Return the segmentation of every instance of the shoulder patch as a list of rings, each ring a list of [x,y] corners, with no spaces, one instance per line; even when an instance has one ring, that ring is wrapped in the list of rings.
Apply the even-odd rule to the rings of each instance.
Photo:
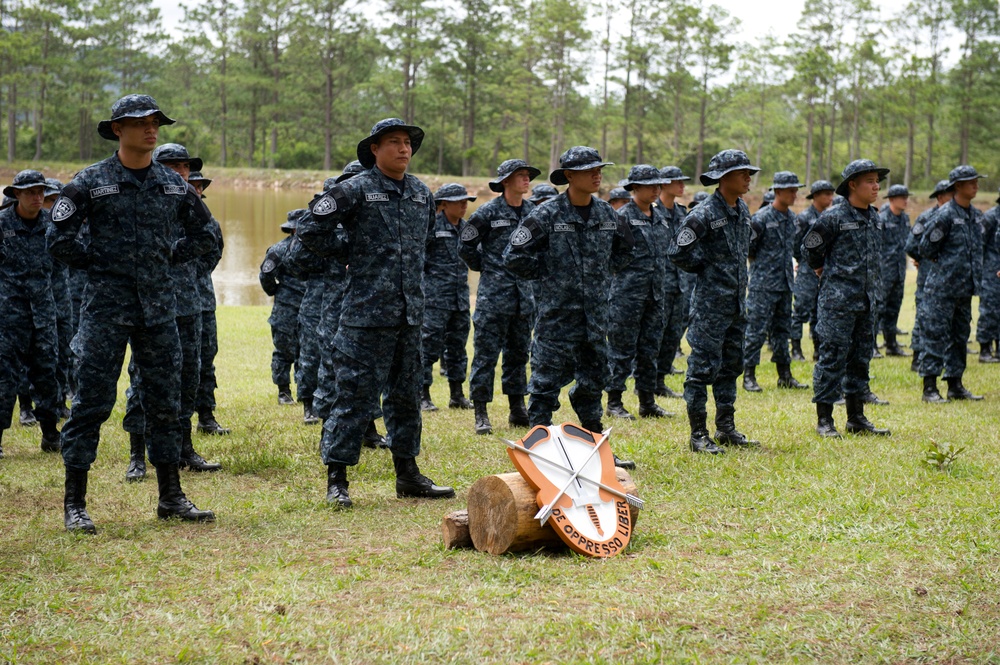
[[[264,262],[261,267],[261,271],[265,273],[271,273],[275,268],[275,263],[272,259],[268,258]]]
[[[805,237],[802,244],[808,249],[814,249],[823,244],[823,238],[817,231],[810,231]]]
[[[113,194],[117,194],[121,192],[118,184],[114,184],[90,189],[89,193],[92,199]]]
[[[677,237],[676,242],[679,247],[684,247],[693,243],[697,238],[697,236],[693,229],[689,227],[683,227],[680,231]]]
[[[522,225],[515,230],[511,236],[510,240],[511,246],[523,246],[532,240],[532,234],[530,230]]]
[[[366,193],[365,198],[366,202],[386,202],[390,200],[388,193]]]
[[[934,243],[938,242],[943,239],[944,233],[942,229],[938,227],[932,230],[929,236],[929,240]]]
[[[171,195],[185,195],[188,191],[186,186],[174,185],[163,185],[163,190],[164,194]],[[94,196],[93,191],[95,190],[91,190],[91,195]],[[118,186],[115,186],[116,191]]]
[[[60,197],[51,210],[51,217],[54,222],[60,222],[64,221],[70,217],[76,212],[77,208],[73,201],[65,197]]]
[[[477,229],[474,225],[470,224],[464,228],[461,234],[461,240],[464,242],[470,242],[478,238],[479,234]]]
[[[316,203],[313,207],[312,212],[318,215],[327,215],[336,211],[338,207],[335,198],[328,194],[324,194]]]
[[[912,233],[915,235],[921,235],[924,231],[924,227],[922,223],[916,223],[912,229]]]
[[[727,225],[728,221],[726,218],[720,218],[710,222],[711,229],[717,229]]]

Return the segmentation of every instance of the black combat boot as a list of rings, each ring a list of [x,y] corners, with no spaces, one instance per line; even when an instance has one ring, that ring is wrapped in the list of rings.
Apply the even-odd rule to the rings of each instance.
[[[832,438],[839,439],[843,437],[836,429],[833,417],[833,405],[828,403],[816,403],[817,419],[817,426],[816,430],[819,435],[826,438]]]
[[[371,420],[363,435],[362,444],[365,447],[375,449],[387,449],[390,447],[385,437],[379,433],[374,420]]]
[[[945,379],[948,385],[947,397],[952,400],[966,400],[979,401],[985,399],[980,395],[976,395],[970,392],[963,384],[962,377],[946,377]]]
[[[191,434],[190,425],[181,428],[181,451],[180,455],[179,468],[186,468],[192,471],[199,472],[215,472],[221,470],[221,464],[208,462],[194,450]]]
[[[877,342],[873,347],[871,359],[883,359],[884,357],[880,351]]]
[[[347,479],[347,467],[343,464],[332,463],[327,465],[328,479],[328,486],[327,490],[326,501],[335,507],[341,509],[351,508],[353,504],[349,496],[348,491],[349,483]]]
[[[758,384],[755,374],[756,366],[744,366],[743,385],[743,389],[748,392],[762,392],[762,388]]]
[[[40,449],[44,452],[51,452],[56,453],[61,451],[61,447],[60,434],[57,427],[57,422],[55,418],[51,416],[46,416],[39,419],[41,434]]]
[[[88,471],[66,467],[64,506],[64,519],[65,527],[68,531],[92,534],[96,533],[95,525],[89,516],[86,509],[86,500]]]
[[[218,423],[214,416],[213,410],[210,409],[198,412],[198,421],[197,430],[203,433],[213,435],[227,435],[231,433],[231,429],[225,427]]]
[[[585,429],[595,434],[598,442],[603,436],[604,427],[602,422],[598,421],[599,422],[587,423],[581,423],[581,426]],[[632,469],[636,468],[635,462],[631,460],[622,459],[613,453],[614,466],[625,469]]]
[[[639,403],[638,413],[641,418],[653,418],[674,417],[675,414],[667,411],[658,406],[655,401],[655,396],[653,392],[647,391],[638,391]]]
[[[320,420],[313,410],[313,398],[303,398],[302,402],[303,404],[303,420],[304,424],[309,425],[318,424]]]
[[[925,376],[923,379],[923,388],[922,401],[929,403],[947,403],[949,400],[941,396],[936,383],[936,376]]]
[[[608,397],[606,413],[609,417],[613,417],[628,420],[635,420],[634,416],[626,410],[623,404],[621,391],[608,391]]]
[[[902,348],[897,342],[895,329],[891,331],[886,330],[883,334],[885,341],[886,352],[885,355],[899,357],[905,357],[909,355]]]
[[[981,363],[1000,363],[1000,358],[993,355],[992,348],[993,347],[992,343],[981,343],[981,349],[978,360]]]
[[[790,339],[791,356],[791,360],[796,361],[804,361],[806,360],[802,350],[801,343],[801,339]]]
[[[818,362],[819,358],[820,344],[820,339],[814,335],[812,339],[814,349],[812,359],[814,362]]]
[[[126,482],[138,482],[143,480],[146,476],[146,450],[144,434],[129,433],[130,441],[130,461],[125,476]]]
[[[292,396],[290,386],[287,384],[283,384],[278,387],[278,404],[288,406],[296,404]]]
[[[688,414],[691,431],[690,444],[691,451],[695,453],[709,453],[715,455],[724,454],[725,450],[719,447],[710,437],[706,425],[707,415],[704,411],[696,413],[689,410]]]
[[[429,385],[425,385],[422,390],[420,403],[422,411],[429,412],[437,411],[439,409],[433,403],[431,398]]]
[[[919,369],[920,352],[916,350],[912,353],[912,358],[910,366],[910,371],[916,373]]]
[[[524,395],[508,395],[509,406],[510,412],[508,420],[509,424],[514,427],[530,427],[530,421],[525,404],[525,400]]]
[[[717,405],[716,417],[715,420],[717,430],[715,434],[715,439],[718,444],[722,446],[742,447],[746,448],[751,447],[760,447],[759,441],[749,439],[742,433],[736,429],[734,420],[735,410],[734,406],[724,405]]]
[[[889,402],[880,398],[873,392],[869,390],[868,392],[861,396],[861,400],[864,404],[877,405],[882,406],[889,405]]]
[[[186,497],[181,488],[178,466],[171,464],[155,464],[159,494],[157,514],[160,519],[167,519],[175,517],[185,521],[210,522],[215,521],[215,514],[210,510],[200,510]]]
[[[683,395],[671,389],[665,382],[665,375],[658,375],[658,381],[654,391],[656,396],[678,399],[682,399]]]
[[[488,402],[476,400],[474,401],[475,423],[475,433],[478,435],[487,435],[492,433],[492,427],[488,416],[487,407]]]
[[[909,331],[904,330],[900,329],[898,325],[894,327],[894,331],[896,335],[901,336],[905,336],[910,334]]]
[[[858,396],[845,395],[846,408],[847,412],[847,420],[845,429],[848,433],[855,434],[885,436],[890,436],[892,432],[888,429],[876,428],[866,417],[864,413],[864,401]]]
[[[23,427],[31,427],[37,425],[37,420],[34,414],[30,396],[26,395],[18,395],[19,411],[19,424]]]
[[[462,381],[449,381],[450,395],[449,408],[456,409],[474,409],[473,404],[464,395]]]
[[[777,364],[777,370],[778,374],[777,387],[781,388],[798,389],[808,389],[810,385],[801,383],[792,376],[790,365],[784,364]]]
[[[437,486],[432,480],[421,474],[418,466],[414,458],[404,458],[393,455],[393,460],[396,477],[396,490],[398,498],[452,498],[456,495],[453,487],[443,486]]]

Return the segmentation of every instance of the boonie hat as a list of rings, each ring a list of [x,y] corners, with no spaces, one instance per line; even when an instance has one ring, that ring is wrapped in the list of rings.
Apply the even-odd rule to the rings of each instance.
[[[778,190],[776,189],[799,188],[804,186],[799,180],[795,173],[788,171],[779,171],[774,174],[771,189]]]
[[[952,170],[949,174],[949,180],[952,185],[956,184],[958,182],[967,181],[987,177],[985,174],[978,174],[975,168],[970,165],[960,165]]]
[[[290,210],[287,214],[287,218],[285,222],[281,224],[280,229],[286,233],[291,233],[296,229],[299,221],[304,215],[309,213],[308,208]]]
[[[60,194],[64,186],[62,182],[55,178],[45,178],[45,189],[44,196],[46,197],[57,194]]]
[[[804,198],[811,200],[813,199],[815,195],[826,191],[835,192],[836,189],[832,183],[826,180],[818,180],[813,182],[810,188],[810,193]]]
[[[8,197],[15,198],[15,192],[40,186],[45,187],[46,180],[43,174],[39,171],[31,169],[21,171],[15,175],[11,185],[6,186],[3,190],[3,194]]]
[[[529,181],[533,180],[541,174],[540,170],[527,164],[524,160],[518,159],[508,159],[501,163],[497,169],[497,177],[489,182],[488,185],[491,190],[498,193],[503,192],[503,187],[502,182],[518,170],[525,169],[529,172]]]
[[[842,173],[842,181],[836,188],[836,193],[846,198],[849,193],[849,188],[848,183],[855,178],[866,173],[876,172],[878,175],[878,182],[882,182],[890,171],[888,168],[878,167],[873,161],[866,159],[859,159],[851,162],[845,167]]]
[[[946,179],[944,180],[940,180],[936,185],[930,196],[930,200],[936,200],[937,196],[941,194],[945,193],[952,189],[952,184],[950,180]]]
[[[458,183],[448,183],[441,186],[434,195],[434,201],[440,202],[475,201],[477,197],[469,195],[465,187]]]
[[[575,146],[564,152],[560,157],[560,168],[553,170],[548,178],[553,185],[567,185],[568,181],[565,175],[565,171],[583,171],[613,165],[613,162],[603,162],[600,155],[595,148],[584,146]]]
[[[720,152],[712,157],[708,165],[708,170],[700,176],[701,184],[707,186],[715,184],[725,175],[736,170],[748,170],[752,173],[757,173],[761,169],[752,165],[746,153],[740,150],[729,149]]]
[[[175,143],[168,143],[158,146],[153,153],[153,159],[159,162],[189,162],[191,172],[200,172],[203,167],[203,159],[190,156],[185,146]]]
[[[690,177],[684,175],[679,167],[675,166],[667,166],[660,170],[661,176],[667,180],[667,184],[674,181],[685,181],[690,180]]]
[[[370,135],[360,141],[357,147],[357,158],[365,168],[372,168],[375,164],[375,157],[369,148],[384,134],[395,131],[404,131],[408,133],[411,141],[411,154],[415,155],[419,149],[424,137],[424,131],[419,127],[406,124],[398,118],[389,118],[378,121],[372,128]]]
[[[899,184],[894,185],[890,186],[885,197],[886,199],[891,198],[903,196],[907,197],[911,194],[908,189],[905,185]]]
[[[153,114],[157,115],[161,126],[174,124],[175,120],[169,118],[160,110],[154,98],[148,95],[140,94],[130,94],[116,101],[111,108],[111,119],[102,121],[98,125],[98,132],[101,137],[113,141],[118,141],[118,137],[112,131],[111,124],[124,118],[143,118]]]
[[[202,190],[207,189],[209,185],[214,181],[206,177],[202,174],[200,170],[193,170],[190,174],[188,180],[189,183],[201,182],[203,185]]]
[[[619,199],[630,200],[631,196],[627,190],[623,187],[617,187],[612,189],[609,193],[609,197],[608,201],[619,200]]]
[[[700,191],[695,193],[692,199],[690,206],[692,209],[703,202],[709,198],[709,193],[704,191]]]
[[[532,194],[528,201],[535,203],[542,202],[558,195],[558,190],[549,184],[541,183],[532,188]]]
[[[629,172],[628,177],[620,183],[625,190],[631,191],[635,185],[658,185],[669,184],[671,181],[662,176],[660,170],[651,165],[645,164],[641,164],[632,167]]]
[[[774,202],[775,198],[775,193],[773,189],[770,189],[766,192],[765,192],[762,198],[762,207]]]

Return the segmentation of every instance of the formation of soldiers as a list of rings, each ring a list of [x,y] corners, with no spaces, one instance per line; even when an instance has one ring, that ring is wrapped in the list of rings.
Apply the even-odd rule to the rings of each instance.
[[[752,215],[744,199],[758,170],[739,149],[716,154],[698,180],[715,191],[695,194],[689,211],[681,202],[688,179],[677,166],[635,165],[605,200],[598,198],[607,161],[586,145],[567,149],[546,185],[530,185],[542,171],[519,159],[504,160],[488,187],[498,195],[465,218],[472,196],[461,184],[448,183],[433,193],[406,169],[425,136],[420,128],[392,118],[378,122],[356,148],[358,158],[280,226],[289,235],[268,250],[260,270],[261,287],[274,298],[272,375],[280,404],[302,403],[305,424],[322,423],[319,448],[327,473],[327,501],[350,508],[348,468],[358,463],[362,446],[391,450],[399,497],[448,498],[456,492],[425,477],[418,466],[423,414],[437,410],[430,393],[435,362],[450,384],[449,408],[472,410],[472,432],[489,435],[497,362],[511,427],[550,425],[564,387],[581,426],[600,433],[604,418],[633,419],[622,398],[632,377],[642,419],[671,417],[656,397],[685,399],[692,452],[714,454],[759,445],[736,427],[737,381],[748,392],[761,392],[755,373],[767,342],[781,389],[809,389],[791,374],[792,362],[805,360],[801,343],[806,322],[814,345],[813,397],[820,436],[841,437],[832,417],[835,403],[846,404],[848,434],[889,435],[866,418],[865,404],[884,404],[870,388],[869,366],[881,330],[887,355],[905,355],[897,327],[908,253],[919,270],[912,367],[923,379],[924,401],[981,400],[963,385],[973,295],[980,295],[979,361],[1000,363],[1000,205],[984,214],[972,206],[981,176],[970,165],[957,166],[932,194],[938,205],[909,225],[906,188],[894,184],[881,211],[874,207],[888,170],[864,159],[847,164],[838,187],[822,179],[809,186],[809,207],[797,216],[791,210],[803,185],[791,171],[777,171],[761,209]],[[111,415],[126,347],[131,347],[126,428],[133,444],[127,480],[143,479],[147,454],[157,473],[160,517],[209,522],[215,514],[197,508],[182,492],[178,470],[217,471],[192,448],[192,415],[206,434],[229,433],[214,418],[216,330],[211,274],[222,256],[222,231],[204,203],[203,163],[178,144],[157,145],[158,127],[173,123],[147,95],[130,95],[118,101],[97,132],[119,144],[115,155],[82,171],[65,188],[36,171],[23,171],[3,193],[12,200],[0,212],[0,285],[6,304],[0,340],[0,386],[9,413],[22,395],[22,424],[38,421],[43,451],[62,451],[66,472],[64,514],[67,530],[95,532],[86,507],[87,474],[96,457],[100,426]],[[685,334],[690,350],[682,395],[666,385]],[[470,317],[469,269],[480,273],[474,311]],[[715,400],[715,434],[707,429],[709,387]],[[73,405],[60,435],[57,426],[69,397]],[[465,347],[474,329],[471,374]],[[947,398],[936,387],[942,374],[948,385]]]

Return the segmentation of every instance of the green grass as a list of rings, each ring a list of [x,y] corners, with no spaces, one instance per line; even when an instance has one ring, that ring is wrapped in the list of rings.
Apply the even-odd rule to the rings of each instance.
[[[873,361],[873,388],[892,405],[867,409],[874,422],[894,430],[889,439],[820,440],[815,434],[811,391],[777,391],[773,366],[765,362],[757,373],[765,393],[738,395],[738,424],[764,447],[717,458],[689,454],[685,418],[616,424],[611,441],[616,451],[639,462],[634,477],[647,504],[627,553],[608,561],[589,560],[560,550],[500,556],[442,549],[439,525],[444,513],[464,507],[469,485],[485,474],[513,470],[500,442],[472,434],[472,413],[443,410],[426,415],[421,466],[433,479],[457,486],[457,499],[438,502],[396,499],[389,453],[367,450],[350,474],[355,510],[337,513],[324,505],[325,476],[317,454],[318,428],[301,425],[301,409],[278,406],[268,370],[270,344],[264,307],[220,309],[219,420],[235,430],[230,437],[195,436],[199,452],[227,466],[219,475],[182,474],[188,496],[219,515],[215,525],[164,523],[155,519],[156,482],[126,485],[127,440],[120,428],[122,401],[106,426],[88,497],[98,536],[74,537],[62,529],[62,462],[37,450],[38,428],[7,430],[0,475],[0,662],[377,663],[933,662],[998,662],[1000,534],[998,530],[998,366],[979,365],[971,355],[966,385],[987,395],[986,402],[925,406],[907,358]],[[923,460],[931,441],[967,448],[945,471],[932,468]],[[506,404],[497,401],[490,412],[502,437],[524,433],[505,429]],[[439,406],[447,404],[447,383],[435,374],[434,397]],[[795,376],[811,382],[811,363],[795,363]],[[659,400],[682,415],[681,401]],[[567,406],[558,416],[574,419]]]

